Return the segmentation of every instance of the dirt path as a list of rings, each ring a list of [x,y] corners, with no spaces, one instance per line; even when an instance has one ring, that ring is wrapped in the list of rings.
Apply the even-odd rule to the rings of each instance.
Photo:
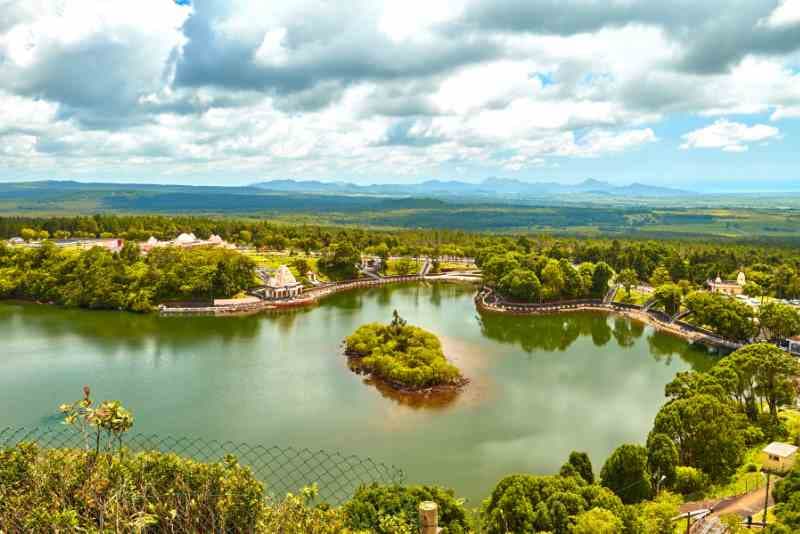
[[[766,492],[766,488],[762,488],[753,492],[741,496],[730,502],[727,502],[718,508],[714,509],[713,514],[719,516],[729,514],[736,514],[742,517],[752,516],[754,520],[761,520],[755,516],[763,512]],[[774,503],[771,494],[767,505],[771,507]]]
[[[765,498],[766,488],[761,488],[752,492],[740,496],[730,497],[720,500],[708,500],[688,503],[684,503],[680,508],[681,514],[702,509],[711,509],[712,513],[692,526],[691,533],[696,534],[712,534],[718,532],[724,532],[723,527],[718,519],[725,515],[736,514],[743,519],[749,516],[755,521],[761,521]],[[774,503],[771,494],[767,505],[771,507]]]

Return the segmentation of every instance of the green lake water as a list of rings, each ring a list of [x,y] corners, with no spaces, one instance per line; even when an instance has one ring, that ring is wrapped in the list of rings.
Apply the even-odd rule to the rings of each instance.
[[[57,425],[56,405],[79,398],[83,384],[91,385],[95,399],[119,398],[136,416],[135,431],[241,442],[338,450],[390,463],[404,469],[410,482],[433,482],[449,486],[476,506],[503,475],[518,472],[555,473],[572,449],[588,451],[597,471],[612,449],[625,442],[643,442],[663,399],[663,387],[679,370],[708,368],[712,361],[706,352],[624,317],[584,312],[538,317],[518,317],[477,314],[472,300],[474,288],[458,285],[422,284],[370,289],[336,295],[312,308],[284,314],[226,318],[198,317],[165,318],[152,315],[60,309],[52,306],[0,303],[0,427]],[[348,370],[340,342],[363,322],[388,321],[394,308],[409,321],[441,336],[447,354],[473,381],[461,395],[427,406],[380,391]]]

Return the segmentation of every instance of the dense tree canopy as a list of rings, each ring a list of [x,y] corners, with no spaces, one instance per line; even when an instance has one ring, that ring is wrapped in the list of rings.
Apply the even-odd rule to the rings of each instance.
[[[358,272],[356,266],[361,260],[361,255],[351,243],[347,241],[335,243],[328,249],[323,257],[318,261],[318,266],[321,272],[333,279],[345,279],[354,278]]]
[[[683,294],[682,290],[677,284],[671,283],[666,283],[655,288],[652,297],[657,304],[661,306],[668,315],[673,316],[680,310]]]
[[[731,475],[740,464],[744,450],[742,431],[745,425],[736,415],[730,404],[707,394],[699,394],[686,398],[680,399],[667,403],[656,416],[653,429],[654,433],[668,435],[676,445],[682,465],[698,467],[715,480],[721,480]]]
[[[795,249],[753,244],[683,242],[662,240],[575,239],[542,235],[496,235],[437,229],[398,230],[277,223],[263,219],[227,217],[133,215],[97,214],[90,216],[60,217],[0,217],[0,239],[21,236],[29,239],[109,236],[132,240],[145,240],[152,235],[159,239],[172,239],[182,232],[192,232],[203,239],[215,233],[229,241],[269,249],[284,249],[320,252],[327,257],[343,259],[352,251],[335,251],[334,245],[348,243],[357,251],[382,257],[396,256],[443,255],[475,257],[485,272],[487,260],[494,256],[509,254],[518,258],[519,267],[534,271],[542,284],[546,285],[540,274],[549,259],[565,260],[578,267],[584,290],[592,285],[591,274],[580,268],[581,263],[597,264],[604,261],[617,273],[630,268],[639,280],[651,280],[656,273],[655,281],[697,287],[719,275],[725,278],[735,278],[739,270],[744,270],[748,280],[759,285],[767,294],[782,298],[800,298],[800,253]],[[487,282],[495,286],[501,277],[492,279],[491,272]],[[337,265],[350,270],[350,261],[343,261]],[[569,287],[569,271],[565,271],[564,286]],[[517,266],[500,269],[505,274]]]
[[[692,321],[696,324],[709,327],[724,337],[733,340],[745,341],[754,337],[758,330],[754,320],[754,310],[746,304],[721,294],[702,291],[696,291],[688,294],[684,301],[685,306],[693,312]]]
[[[100,247],[83,250],[56,247],[48,242],[37,248],[9,247],[0,245],[0,297],[18,297],[79,307],[149,311],[155,304],[168,300],[183,300],[187,299],[209,301],[216,297],[228,297],[254,285],[254,265],[251,260],[235,251],[225,249],[205,248],[184,249],[176,247],[155,248],[142,257],[134,244],[128,244],[117,254]]]
[[[609,512],[615,517],[621,519],[625,513],[624,507],[619,498],[607,489],[595,484],[588,484],[580,477],[513,475],[501,480],[495,488],[486,506],[487,533],[494,534],[541,532],[551,532],[555,534],[568,534],[575,525],[580,515],[593,509],[602,509]],[[603,517],[608,518],[607,514],[603,513]]]
[[[574,474],[581,477],[585,481],[590,484],[594,484],[594,474],[591,461],[587,453],[584,452],[572,451],[569,456],[567,461],[562,468],[562,474]]]
[[[643,446],[632,444],[625,444],[618,447],[606,461],[601,471],[600,479],[603,486],[609,488],[627,504],[634,504],[650,498],[652,494],[651,477],[648,467],[648,451]]]
[[[797,394],[794,379],[800,372],[800,366],[794,358],[776,346],[766,343],[756,343],[744,347],[723,358],[707,372],[681,372],[664,388],[668,400],[656,416],[647,444],[649,468],[655,481],[664,475],[664,487],[688,486],[675,479],[681,468],[676,469],[675,464],[698,468],[698,480],[706,475],[715,481],[725,480],[740,466],[746,446],[753,446],[765,440],[782,439],[786,434],[786,428],[778,417],[778,406],[793,403]],[[703,483],[691,483],[692,489]]]
[[[485,283],[496,288],[501,294],[513,300],[531,302],[564,300],[593,297],[597,298],[604,296],[614,275],[613,271],[608,264],[601,262],[596,265],[586,262],[577,267],[564,258],[558,260],[553,258],[531,253],[504,252],[484,257],[480,262]]]
[[[769,302],[760,306],[759,311],[759,323],[763,334],[771,339],[777,339],[786,338],[800,334],[800,312],[794,307],[779,303],[773,302]]]

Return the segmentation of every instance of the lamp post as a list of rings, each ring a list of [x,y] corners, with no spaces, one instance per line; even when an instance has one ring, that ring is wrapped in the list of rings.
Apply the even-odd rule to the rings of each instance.
[[[766,487],[764,507],[762,522],[765,529],[767,522],[767,510],[769,501],[770,491],[770,479],[771,471],[767,469],[767,474]]]
[[[659,479],[656,484],[656,495],[657,497],[660,493],[660,489],[661,485],[666,479],[667,478],[666,475],[662,475]]]

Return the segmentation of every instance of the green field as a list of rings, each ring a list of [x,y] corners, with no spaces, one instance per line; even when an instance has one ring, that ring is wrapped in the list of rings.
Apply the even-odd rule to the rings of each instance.
[[[292,223],[406,229],[429,228],[458,229],[477,232],[551,234],[588,237],[611,236],[642,238],[710,239],[724,241],[757,241],[793,245],[800,244],[800,196],[788,194],[783,196],[733,195],[655,199],[638,199],[577,195],[569,200],[546,199],[513,201],[497,199],[482,201],[454,198],[399,198],[371,195],[277,193],[249,187],[205,187],[95,184],[51,183],[6,184],[0,192],[0,216],[64,216],[97,213],[232,216]]]

